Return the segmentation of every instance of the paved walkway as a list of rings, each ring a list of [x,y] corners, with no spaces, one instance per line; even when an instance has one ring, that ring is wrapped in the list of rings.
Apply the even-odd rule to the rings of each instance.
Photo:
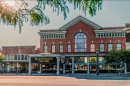
[[[73,77],[57,76],[0,76],[0,86],[130,86],[130,80],[96,80],[82,79],[78,79]]]

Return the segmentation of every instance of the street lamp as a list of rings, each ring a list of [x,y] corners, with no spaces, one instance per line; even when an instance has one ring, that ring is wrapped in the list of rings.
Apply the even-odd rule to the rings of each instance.
[[[96,74],[99,75],[99,62],[98,58],[99,60],[98,56],[99,50],[97,48],[96,52],[97,56],[97,63],[96,67],[97,65],[96,70]]]

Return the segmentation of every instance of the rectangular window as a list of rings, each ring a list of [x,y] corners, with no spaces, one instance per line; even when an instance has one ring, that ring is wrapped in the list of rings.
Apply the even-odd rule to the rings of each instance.
[[[95,44],[91,44],[90,46],[90,50],[91,52],[95,52]]]
[[[28,55],[25,55],[24,60],[28,60]]]
[[[17,60],[17,55],[14,55],[14,60]]]
[[[11,60],[14,60],[14,55],[11,55]]]
[[[121,43],[117,43],[116,46],[116,48],[117,50],[121,49]]]
[[[53,43],[52,48],[52,53],[55,53],[55,45]]]
[[[60,44],[60,52],[63,52],[63,44]]]
[[[24,60],[24,55],[21,55],[21,60]]]
[[[10,55],[5,55],[6,59],[7,60],[8,60],[8,56]]]
[[[20,55],[18,55],[18,60],[20,60]]]
[[[100,44],[100,52],[104,52],[104,44]]]
[[[47,45],[44,45],[44,52],[48,52],[48,48]]]
[[[71,52],[71,46],[72,45],[68,44],[68,52]]]
[[[113,44],[108,44],[108,51],[113,50]]]

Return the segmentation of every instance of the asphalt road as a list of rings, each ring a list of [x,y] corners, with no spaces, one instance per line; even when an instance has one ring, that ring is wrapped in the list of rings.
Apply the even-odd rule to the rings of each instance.
[[[130,86],[130,80],[98,80],[82,79],[78,79],[73,77],[57,76],[0,76],[0,86]]]

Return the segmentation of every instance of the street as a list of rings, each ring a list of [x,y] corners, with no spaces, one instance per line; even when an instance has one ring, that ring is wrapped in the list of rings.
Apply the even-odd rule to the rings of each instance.
[[[130,80],[96,80],[82,79],[78,79],[73,77],[59,76],[0,76],[0,86],[130,86]]]

